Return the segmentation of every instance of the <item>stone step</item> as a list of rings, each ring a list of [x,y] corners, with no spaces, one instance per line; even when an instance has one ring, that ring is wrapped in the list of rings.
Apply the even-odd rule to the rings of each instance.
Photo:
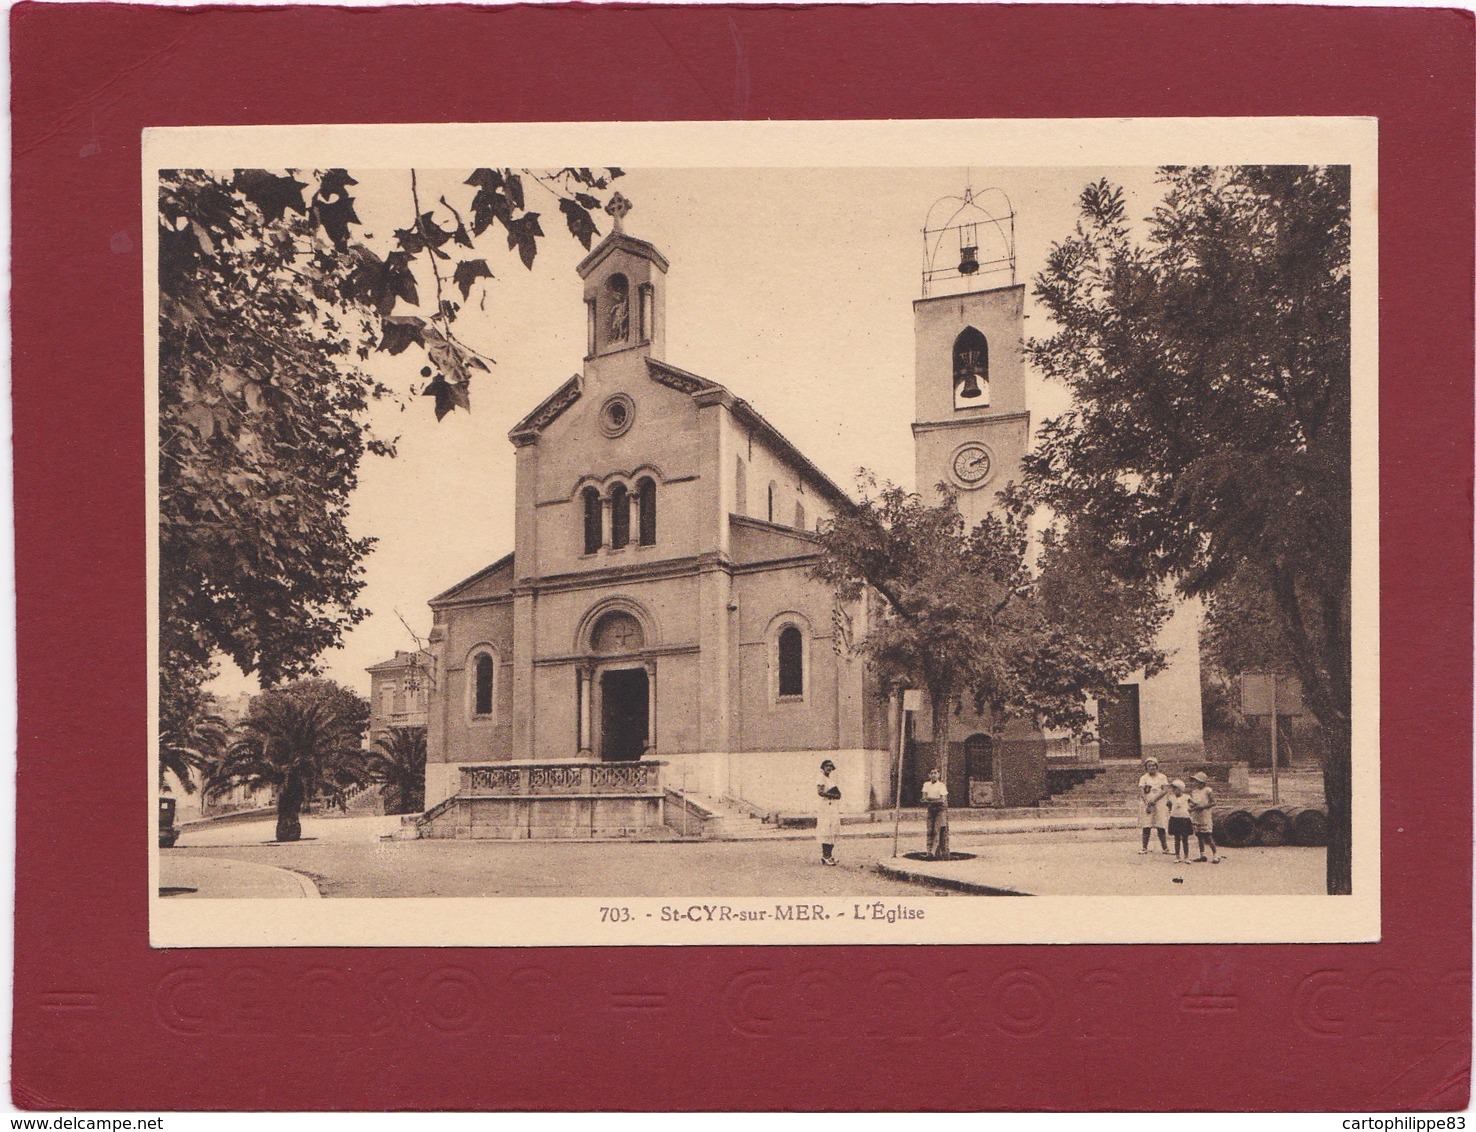
[[[721,837],[725,839],[751,838],[770,835],[775,831],[773,826],[753,816],[745,809],[724,799],[690,790],[687,796],[702,807],[722,816]]]

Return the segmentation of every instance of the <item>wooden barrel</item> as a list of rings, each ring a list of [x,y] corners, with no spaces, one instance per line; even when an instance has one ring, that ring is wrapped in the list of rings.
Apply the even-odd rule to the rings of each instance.
[[[1236,809],[1215,821],[1215,837],[1218,845],[1229,848],[1245,848],[1255,843],[1256,833],[1256,823],[1252,812],[1242,809]]]
[[[1270,807],[1255,813],[1256,840],[1259,845],[1270,847],[1281,846],[1288,842],[1290,831],[1290,822],[1284,808]]]
[[[1291,807],[1284,812],[1289,822],[1288,840],[1290,844],[1298,846],[1319,847],[1328,845],[1328,823],[1325,811],[1321,807]]]

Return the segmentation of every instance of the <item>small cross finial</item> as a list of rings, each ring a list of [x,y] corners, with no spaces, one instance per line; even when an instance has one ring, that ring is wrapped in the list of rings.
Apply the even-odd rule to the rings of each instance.
[[[612,216],[614,223],[614,232],[623,233],[623,220],[633,207],[627,198],[617,191],[611,197],[605,207],[605,211]]]

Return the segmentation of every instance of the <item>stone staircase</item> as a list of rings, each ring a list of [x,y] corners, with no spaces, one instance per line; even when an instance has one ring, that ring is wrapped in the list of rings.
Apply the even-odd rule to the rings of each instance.
[[[688,791],[687,796],[702,806],[721,816],[721,829],[715,831],[721,840],[749,840],[775,836],[778,831],[775,826],[755,815],[748,806],[735,799]]]
[[[354,788],[348,792],[346,802],[346,813],[351,816],[384,815],[384,801],[381,786],[376,783]]]
[[[1101,772],[1088,779],[1078,782],[1042,801],[1039,808],[1044,812],[1069,813],[1075,811],[1115,812],[1119,814],[1138,813],[1138,779],[1144,773],[1141,763],[1133,762],[1103,762]],[[1248,791],[1232,789],[1226,782],[1211,780],[1210,784],[1215,793],[1217,811],[1265,806],[1265,800]],[[1164,764],[1160,767],[1170,780],[1181,778],[1187,782],[1189,777],[1202,762],[1185,765]]]

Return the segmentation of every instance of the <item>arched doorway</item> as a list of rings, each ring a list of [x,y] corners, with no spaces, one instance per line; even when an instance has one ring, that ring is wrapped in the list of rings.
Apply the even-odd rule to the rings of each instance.
[[[649,730],[649,676],[647,670],[643,667],[610,669],[601,673],[600,682],[601,712],[600,758],[605,761],[635,760],[641,758],[646,750]]]
[[[652,729],[653,675],[648,662],[641,654],[645,647],[645,635],[640,621],[630,612],[617,609],[606,613],[595,623],[590,637],[591,651],[595,658],[593,685],[598,702],[595,714],[597,722],[596,749],[602,761],[627,761],[641,759],[650,745]]]

